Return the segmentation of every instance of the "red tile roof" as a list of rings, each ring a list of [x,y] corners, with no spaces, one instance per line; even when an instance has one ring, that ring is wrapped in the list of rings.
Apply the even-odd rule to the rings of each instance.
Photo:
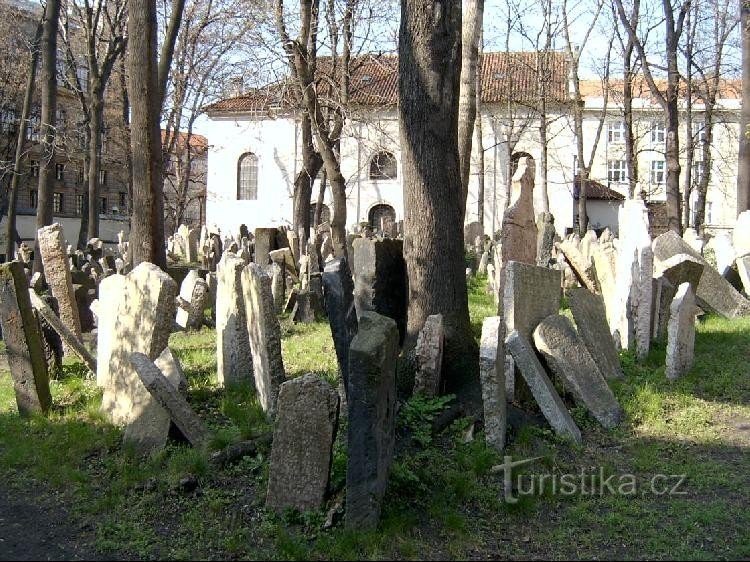
[[[481,77],[482,101],[486,103],[498,103],[510,100],[520,103],[532,104],[539,95],[540,76],[549,75],[547,94],[549,98],[562,101],[567,98],[568,63],[565,54],[557,52],[549,52],[545,62],[543,53],[529,52],[490,52],[482,54]],[[350,100],[353,105],[366,106],[390,106],[398,104],[398,56],[385,54],[360,56],[353,61],[350,82]],[[218,101],[204,108],[210,113],[239,113],[292,108],[296,103],[291,81],[283,81],[250,91],[242,95]],[[329,58],[321,58],[318,62],[318,89],[324,96],[329,87],[331,74]],[[544,70],[547,65],[549,72],[538,72],[538,68]]]
[[[590,179],[589,180],[586,187],[586,198],[590,200],[601,200],[622,201],[626,199],[626,197],[620,193],[597,181]],[[574,197],[577,201],[579,197],[580,187],[580,176],[576,175],[574,179]]]

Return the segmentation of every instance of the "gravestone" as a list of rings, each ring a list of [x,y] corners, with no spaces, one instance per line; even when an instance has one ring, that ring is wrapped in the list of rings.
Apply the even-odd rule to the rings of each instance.
[[[420,393],[425,396],[431,398],[439,394],[441,379],[441,374],[444,339],[443,317],[439,314],[428,316],[422,329],[418,335],[415,351],[416,367],[414,393]]]
[[[137,352],[144,353],[154,361],[166,347],[174,320],[177,291],[177,285],[171,277],[154,264],[142,262],[126,276],[113,330],[109,376],[105,383],[101,409],[113,424],[126,426],[123,438],[125,443],[130,443],[139,453],[146,453],[164,445],[169,426],[168,417],[146,389],[130,363],[130,354]],[[166,430],[163,424],[166,416]]]
[[[395,320],[371,311],[364,311],[359,318],[358,334],[353,338],[349,352],[348,417],[348,458],[346,482],[346,528],[364,530],[377,527],[380,516],[382,499],[385,493],[395,442],[396,390],[396,362],[399,351],[399,335]]]
[[[529,157],[521,157],[518,162],[518,166],[512,180],[511,203],[504,213],[502,224],[502,265],[512,260],[529,264],[536,264],[537,232],[534,210],[533,197],[535,170],[535,161]]]
[[[346,389],[348,385],[349,349],[352,340],[357,332],[358,325],[353,293],[354,287],[353,281],[346,258],[337,258],[326,264],[322,277],[324,297],[324,303],[331,331],[342,380]]]
[[[499,452],[504,451],[507,421],[505,377],[504,373],[505,363],[503,321],[500,316],[486,317],[483,322],[480,344],[479,364],[484,416],[485,438],[488,446]]]
[[[737,268],[744,290],[745,296],[750,296],[750,255],[745,255],[736,259],[736,264]]]
[[[391,318],[396,322],[399,332],[399,345],[402,344],[406,333],[408,286],[406,267],[403,255],[403,244],[401,240],[386,239],[380,240],[361,238],[354,241],[353,273],[354,277],[354,300],[357,316],[361,317],[365,311],[372,311]]]
[[[284,272],[281,266],[277,263],[273,262],[271,265],[272,293],[274,304],[275,313],[280,314],[283,309],[285,301],[285,285]]]
[[[19,414],[25,417],[38,413],[46,413],[50,408],[52,401],[49,385],[49,381],[39,324],[34,315],[28,292],[28,283],[22,262],[13,261],[8,263],[0,264],[0,323]]]
[[[552,315],[543,320],[536,328],[533,335],[535,346],[544,357],[547,364],[579,404],[585,406],[604,428],[613,428],[622,421],[623,413],[613,393],[609,388],[593,358],[567,318],[559,315]]]
[[[749,254],[750,254],[750,210],[745,210],[738,215],[732,234],[732,243],[737,258],[740,258]]]
[[[208,288],[207,284],[200,276],[197,270],[193,269],[186,276],[181,283],[179,296],[187,305],[178,307],[176,317],[176,321],[179,326],[186,330],[199,329],[203,322],[204,313],[208,299]]]
[[[508,337],[505,342],[506,347],[531,391],[543,414],[553,429],[557,434],[570,437],[577,443],[582,443],[580,430],[570,415],[548,376],[541,364],[528,339],[515,329]]]
[[[690,284],[686,282],[679,286],[675,297],[670,306],[670,315],[668,327],[668,333],[666,357],[666,375],[668,379],[675,380],[688,372],[693,365],[694,357],[695,327],[695,298]]]
[[[568,294],[570,307],[580,336],[605,379],[619,379],[624,377],[618,354],[613,341],[609,335],[609,327],[607,323],[606,311],[602,297],[591,292],[584,288],[575,288],[570,290]]]
[[[296,509],[303,512],[319,510],[323,506],[328,486],[339,413],[339,398],[335,389],[320,376],[310,373],[281,384],[278,400],[278,412],[274,430],[270,461],[266,507],[273,511],[282,512],[288,509]]]
[[[299,293],[299,289],[293,288],[290,292],[289,296],[287,298],[283,311],[287,314],[291,314],[296,304]]]
[[[247,329],[253,354],[253,365],[255,385],[261,407],[271,420],[275,415],[279,387],[286,379],[281,350],[281,339],[279,322],[275,313],[270,278],[259,264],[251,263],[242,270],[242,291],[247,319]]]
[[[97,362],[96,381],[98,387],[104,388],[108,385],[111,360],[115,334],[115,325],[125,287],[126,277],[122,275],[116,274],[103,279],[99,285],[99,292],[97,320]]]
[[[593,268],[590,260],[569,240],[565,240],[554,245],[565,257],[579,283],[593,293],[598,293],[599,290],[594,279]]]
[[[702,256],[693,249],[675,233],[670,231],[659,236],[655,239],[653,245],[655,258],[661,263],[678,254],[687,254],[705,266],[696,291],[696,301],[701,308],[709,309],[727,318],[732,318],[750,313],[750,302],[745,298],[725,279],[712,267],[705,260]]]
[[[306,290],[298,293],[291,314],[292,322],[309,324],[317,322],[323,319],[322,304],[319,295],[312,291]]]
[[[60,313],[60,317],[63,322],[77,338],[81,339],[81,328],[77,305],[74,294],[68,257],[63,230],[59,224],[56,223],[39,229],[37,233],[40,254],[45,273],[45,278],[52,294],[57,300]],[[65,348],[66,355],[73,351]]]
[[[548,212],[544,212],[539,214],[537,221],[537,258],[536,265],[543,267],[549,267],[552,257],[552,251],[554,246],[556,233],[554,225],[554,216]]]
[[[229,253],[224,253],[217,267],[216,320],[217,361],[217,377],[219,386],[230,386],[241,385],[247,387],[253,385],[253,358],[249,337],[242,283],[242,274],[245,264],[243,260]]]
[[[270,261],[270,251],[277,249],[275,244],[277,228],[256,228],[255,231],[254,263],[263,266],[267,265]]]

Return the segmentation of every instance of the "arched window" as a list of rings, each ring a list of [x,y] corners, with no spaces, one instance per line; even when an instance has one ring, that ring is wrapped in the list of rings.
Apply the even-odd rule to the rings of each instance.
[[[391,153],[386,151],[381,151],[373,156],[372,160],[370,162],[369,179],[374,180],[386,180],[395,179],[397,176],[397,164],[395,156]]]
[[[386,237],[395,237],[396,217],[396,213],[394,208],[387,204],[377,204],[370,209],[369,214],[369,221],[370,227],[374,233],[380,234]]]
[[[252,153],[246,153],[241,156],[238,161],[237,188],[237,200],[257,200],[258,175],[258,161],[257,156]]]

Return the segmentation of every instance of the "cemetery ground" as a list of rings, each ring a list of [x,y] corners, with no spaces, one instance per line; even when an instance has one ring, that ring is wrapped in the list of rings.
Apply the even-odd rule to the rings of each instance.
[[[400,406],[397,427],[398,443],[379,529],[368,533],[346,531],[334,506],[341,504],[345,478],[345,433],[340,425],[332,470],[332,495],[326,512],[274,515],[264,509],[270,446],[261,438],[271,430],[252,392],[217,388],[214,330],[173,334],[170,341],[189,381],[189,402],[215,433],[209,449],[219,449],[235,441],[259,438],[258,453],[219,469],[209,462],[210,452],[175,443],[144,460],[121,446],[121,431],[107,424],[99,412],[101,392],[83,366],[69,362],[52,385],[55,408],[48,418],[19,418],[9,372],[0,372],[0,552],[3,558],[231,559],[464,558],[582,558],[733,559],[750,557],[750,375],[750,318],[731,320],[707,317],[697,331],[694,369],[676,382],[667,381],[664,370],[664,345],[655,347],[643,364],[628,353],[621,355],[626,378],[611,385],[626,414],[626,421],[615,430],[605,431],[580,407],[571,410],[583,434],[583,446],[558,439],[545,423],[511,416],[507,453],[514,461],[542,457],[513,470],[514,482],[519,474],[534,475],[586,475],[586,490],[569,496],[553,489],[550,477],[534,496],[513,492],[519,502],[504,502],[503,475],[490,469],[504,460],[485,446],[482,431],[471,432],[472,419],[460,418],[435,435],[431,428],[448,400],[414,398]],[[282,318],[283,354],[288,377],[315,372],[336,383],[336,358],[327,322],[298,326]],[[478,339],[483,317],[494,314],[494,305],[481,278],[472,280],[470,300],[473,328]],[[631,475],[638,488],[616,493],[624,476]],[[602,483],[613,475],[613,494]],[[677,484],[676,495],[663,493]]]

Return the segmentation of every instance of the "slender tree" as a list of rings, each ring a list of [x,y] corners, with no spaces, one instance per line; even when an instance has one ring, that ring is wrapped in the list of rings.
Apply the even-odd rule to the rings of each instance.
[[[742,105],[740,117],[740,133],[738,163],[737,192],[737,213],[750,209],[750,0],[739,0],[740,8],[740,16],[742,63]]]

